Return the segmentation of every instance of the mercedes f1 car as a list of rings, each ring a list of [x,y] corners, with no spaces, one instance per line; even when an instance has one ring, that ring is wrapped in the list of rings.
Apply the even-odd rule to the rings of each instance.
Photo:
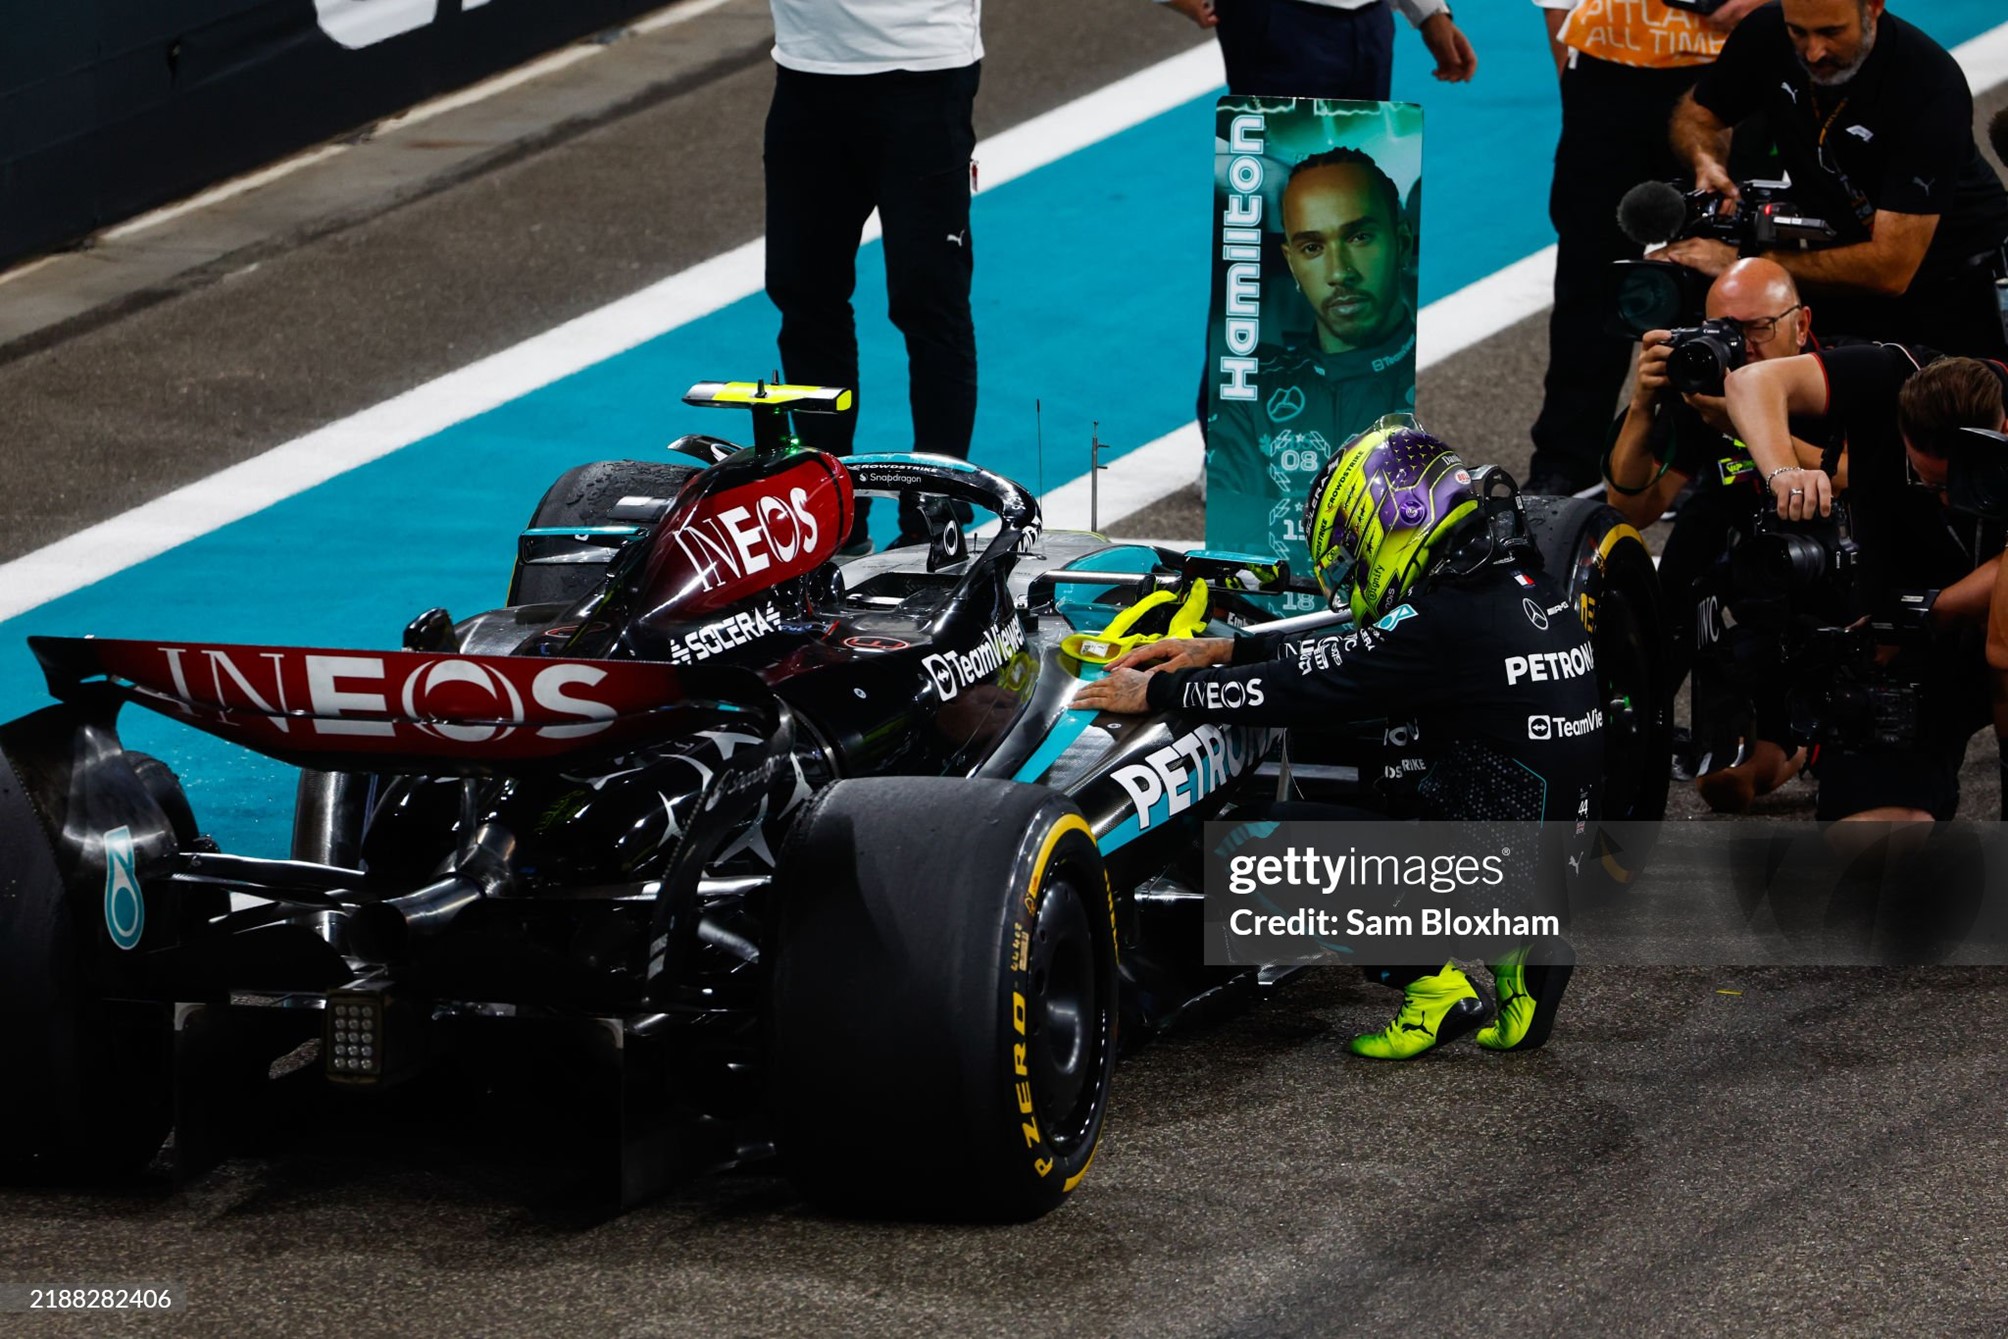
[[[397,651],[93,639],[30,639],[57,703],[0,727],[0,1062],[9,1079],[0,1160],[13,1175],[93,1179],[145,1167],[173,1129],[176,1164],[195,1168],[222,1152],[228,1107],[287,1058],[331,1091],[380,1093],[461,1053],[515,1058],[546,1041],[604,1080],[614,1136],[606,1169],[627,1204],[673,1176],[775,1153],[809,1198],[844,1211],[1023,1220],[1052,1209],[1083,1180],[1101,1137],[1117,1053],[1204,1004],[1259,986],[1257,975],[1202,966],[1199,898],[1184,870],[1199,824],[1260,778],[1271,734],[1160,716],[1098,717],[1068,709],[1086,665],[1062,643],[1154,593],[1210,586],[1204,612],[1218,630],[1271,617],[1288,571],[1251,560],[1041,530],[1038,500],[1007,478],[959,461],[918,455],[826,456],[791,437],[790,414],[846,411],[847,391],[707,382],[690,401],[754,410],[752,446],[688,436],[671,447],[685,463],[618,461],[581,465],[553,484],[522,534],[507,607],[457,620],[438,608],[412,620]],[[1613,807],[1651,817],[1665,797],[1666,723],[1652,710],[1657,587],[1638,537],[1594,504],[1566,503],[1533,516],[1537,536],[1595,630],[1612,720]],[[157,711],[302,769],[290,860],[232,856],[206,837],[171,769],[121,746],[115,720],[125,703]],[[913,496],[933,521],[932,544],[839,562],[860,493]],[[952,515],[956,502],[997,517],[977,552]]]

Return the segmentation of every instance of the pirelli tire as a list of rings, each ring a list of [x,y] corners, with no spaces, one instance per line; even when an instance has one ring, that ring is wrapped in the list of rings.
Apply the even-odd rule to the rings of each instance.
[[[1530,529],[1549,573],[1561,582],[1590,634],[1606,721],[1603,820],[1595,852],[1600,873],[1616,883],[1627,883],[1640,866],[1650,842],[1651,826],[1665,816],[1673,748],[1672,687],[1668,674],[1666,617],[1656,569],[1641,535],[1614,509],[1594,499],[1526,498]]]
[[[933,778],[879,778],[841,781],[818,796],[790,834],[777,875],[779,907],[771,1001],[772,1098],[777,1140],[792,1179],[813,1202],[838,1213],[974,1221],[1024,1221],[1055,1209],[1083,1181],[1101,1136],[1115,1058],[1119,983],[1113,897],[1091,829],[1070,801],[1044,788],[1000,781]]]
[[[585,528],[616,523],[611,513],[623,499],[633,497],[671,499],[700,468],[657,461],[598,461],[570,468],[548,488],[526,525],[531,529]],[[516,562],[506,603],[512,605],[556,602],[570,605],[585,596],[601,579],[613,550],[582,547],[578,553],[585,561],[553,563]]]
[[[70,786],[67,710],[52,707],[0,729],[0,1020],[0,1178],[10,1182],[117,1182],[140,1173],[159,1150],[171,1125],[171,1021],[167,1007],[107,998],[98,983],[109,958],[122,957],[112,945],[108,922],[120,918],[133,927],[137,949],[146,949],[145,899],[136,882],[111,888],[100,842],[110,826],[131,832],[142,872],[153,858],[193,839],[193,821],[178,782],[163,764],[143,754],[121,752],[107,732],[76,732],[78,754],[95,751],[96,780],[89,786]],[[53,813],[46,800],[53,775],[68,812]]]

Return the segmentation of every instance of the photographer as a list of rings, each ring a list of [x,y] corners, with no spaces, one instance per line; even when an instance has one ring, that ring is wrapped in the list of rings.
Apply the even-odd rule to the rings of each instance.
[[[1733,433],[1722,391],[1722,377],[1736,366],[1796,355],[1812,346],[1812,311],[1800,299],[1789,273],[1771,260],[1752,258],[1737,262],[1717,279],[1706,294],[1706,325],[1690,331],[1649,331],[1642,339],[1633,394],[1603,463],[1608,502],[1641,531],[1654,523],[1692,479],[1699,483],[1679,511],[1657,569],[1667,602],[1672,654],[1669,693],[1677,693],[1697,652],[1698,581],[1727,549],[1733,531],[1746,531],[1760,494],[1755,468]],[[1756,724],[1770,735],[1752,742],[1747,761],[1703,773],[1695,782],[1703,798],[1718,812],[1739,812],[1796,775],[1804,759],[1785,738],[1782,705],[1767,701]],[[1823,451],[1812,440],[1820,425],[1794,423],[1792,444],[1800,462],[1817,467]]]
[[[1839,244],[1821,250],[1768,252],[1806,289],[1818,289],[1826,315],[1846,329],[1919,342],[1956,353],[1990,356],[2008,354],[2008,334],[1993,282],[2004,273],[2003,239],[2008,239],[2008,193],[1974,144],[1972,98],[1963,72],[1949,54],[1915,27],[1884,11],[1883,0],[1782,0],[1744,20],[1674,114],[1671,133],[1675,150],[1692,168],[1697,186],[1736,199],[1738,190],[1726,167],[1730,127],[1762,112],[1796,192],[1804,191],[1819,212],[1843,230]],[[1676,242],[1658,255],[1713,276],[1735,260],[1735,250],[1720,240],[1695,237]]]
[[[1931,352],[1893,344],[1866,344],[1747,365],[1729,376],[1728,412],[1770,492],[1779,518],[1804,522],[1834,514],[1834,484],[1828,471],[1798,464],[1789,432],[1790,415],[1823,416],[1845,437],[1853,538],[1865,567],[1867,601],[1873,626],[1896,638],[1907,618],[1917,625],[1903,646],[1879,648],[1877,662],[1891,678],[1915,684],[1916,738],[1908,747],[1875,743],[1826,749],[1816,766],[1822,781],[1817,817],[1904,820],[1951,817],[1958,803],[1958,775],[1968,738],[1991,718],[1986,666],[1978,643],[2000,562],[2000,525],[1954,512],[1947,505],[1949,439],[1960,426],[1993,427],[2000,421],[1999,389],[2008,369],[1970,358],[1935,359]],[[1997,398],[1983,394],[1991,381]]]

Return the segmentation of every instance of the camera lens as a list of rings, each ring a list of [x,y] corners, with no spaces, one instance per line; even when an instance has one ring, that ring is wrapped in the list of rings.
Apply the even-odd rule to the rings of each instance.
[[[1671,349],[1667,364],[1667,379],[1673,388],[1684,393],[1722,395],[1726,376],[1732,365],[1727,351],[1719,340],[1707,335],[1699,335]]]

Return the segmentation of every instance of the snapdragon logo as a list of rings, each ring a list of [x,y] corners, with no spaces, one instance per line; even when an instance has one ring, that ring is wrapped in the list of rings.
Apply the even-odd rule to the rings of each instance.
[[[1602,728],[1605,720],[1601,708],[1593,708],[1579,719],[1537,714],[1528,716],[1527,733],[1529,740],[1543,741],[1581,737]]]

